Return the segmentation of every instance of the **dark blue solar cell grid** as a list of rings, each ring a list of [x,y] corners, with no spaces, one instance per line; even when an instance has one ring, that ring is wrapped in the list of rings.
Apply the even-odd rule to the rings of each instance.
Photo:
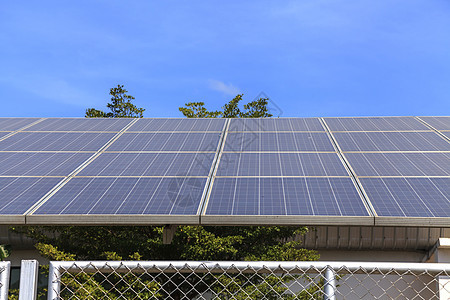
[[[34,214],[113,214],[117,215],[124,214],[165,215],[196,215],[206,182],[206,178],[75,178],[70,181],[36,211]]]
[[[216,176],[349,176],[344,166],[336,153],[223,153],[220,160]]]
[[[272,118],[262,119],[242,118],[239,119],[231,119],[230,122],[229,131],[252,131],[254,132],[263,131],[325,131],[318,118]]]
[[[450,151],[450,143],[434,132],[355,132],[347,133],[337,132],[333,134],[336,139],[338,144],[343,151]]]
[[[400,131],[431,130],[429,128],[414,117],[364,117],[360,118],[324,118],[324,119],[331,131]]]
[[[109,118],[105,119],[99,118],[51,118],[42,121],[26,129],[25,131],[106,131],[117,132],[121,130],[135,119],[129,118]]]
[[[121,153],[103,153],[79,173],[78,176],[208,176],[210,171],[213,159],[215,155],[214,153]]]
[[[95,151],[99,149],[111,139],[116,134],[112,133],[80,133],[32,132],[20,132],[0,142],[0,151]]]
[[[430,125],[437,130],[450,130],[450,116],[441,116],[439,117],[420,117],[420,119],[424,121],[428,124]]]
[[[216,178],[214,183],[205,215],[305,215],[328,216],[369,216],[358,193],[350,178]]]
[[[0,152],[0,175],[5,176],[67,176],[91,156],[93,153],[52,153],[30,152]]]
[[[345,155],[357,176],[450,176],[450,153],[346,153]]]
[[[0,177],[0,214],[3,215],[23,214],[33,205],[55,186],[58,182],[62,180],[61,178],[48,178],[26,177],[17,177],[13,178],[9,177]]]
[[[379,216],[402,217],[450,217],[450,178],[361,178],[360,180],[374,208]]]
[[[302,132],[288,133],[255,133],[251,132],[239,133],[233,133],[231,132],[227,134],[225,142],[224,151],[236,152],[253,151],[335,151],[329,138],[326,133],[306,133]]]
[[[219,133],[125,133],[118,138],[107,150],[110,151],[216,151],[217,149],[221,134]]]
[[[9,132],[0,132],[0,139],[5,136],[11,133]]]
[[[189,118],[187,119],[140,119],[127,130],[130,131],[223,131],[225,123],[225,119],[205,119]]]
[[[0,131],[15,131],[20,129],[39,120],[39,118],[0,118]]]

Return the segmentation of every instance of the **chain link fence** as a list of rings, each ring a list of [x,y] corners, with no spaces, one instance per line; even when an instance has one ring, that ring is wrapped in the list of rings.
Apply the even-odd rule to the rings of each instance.
[[[131,262],[95,261],[87,262],[50,262],[48,299],[428,299],[450,299],[450,264],[377,263],[296,262],[201,262],[161,261],[137,261]]]

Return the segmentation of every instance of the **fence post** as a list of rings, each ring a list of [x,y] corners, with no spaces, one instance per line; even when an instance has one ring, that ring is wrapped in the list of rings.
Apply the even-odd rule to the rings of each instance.
[[[22,260],[21,263],[20,279],[19,296],[19,300],[36,300],[39,269],[39,264],[37,260]]]
[[[52,300],[59,299],[60,287],[60,271],[58,266],[55,267],[53,262],[50,262],[49,265],[48,287],[48,300]]]
[[[8,295],[10,276],[10,262],[8,261],[2,263],[4,269],[0,274],[0,285],[1,283],[0,292],[0,299],[2,300],[6,300],[8,299]]]
[[[327,266],[325,270],[325,276],[324,274],[325,279],[324,290],[324,300],[334,300],[336,299],[335,295],[336,289],[336,282],[335,275],[334,271],[331,266]]]

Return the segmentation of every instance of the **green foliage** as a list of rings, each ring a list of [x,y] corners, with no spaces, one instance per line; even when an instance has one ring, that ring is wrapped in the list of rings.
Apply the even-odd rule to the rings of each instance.
[[[0,261],[4,261],[11,253],[11,246],[9,245],[0,245]]]
[[[184,105],[187,107],[180,107],[179,109],[183,114],[185,116],[189,118],[215,118],[220,117],[221,113],[218,111],[208,111],[204,106],[204,102],[191,102]]]
[[[41,255],[51,260],[120,260],[124,259],[141,260],[273,260],[315,260],[319,258],[316,251],[302,249],[299,242],[286,240],[305,233],[307,229],[303,227],[255,226],[247,227],[227,227],[179,226],[171,244],[167,245],[162,243],[162,235],[163,227],[148,226],[120,226],[110,227],[106,226],[96,227],[82,226],[44,227],[30,226],[26,227],[15,227],[14,231],[23,233],[41,242],[35,244]],[[109,291],[108,287],[101,283],[103,279],[84,274],[66,276],[63,283],[75,291],[80,299],[108,298],[115,299],[122,288],[132,297],[132,292],[124,288],[130,284],[138,290],[144,289],[147,294],[143,299],[167,298],[166,294],[157,291],[161,286],[174,293],[187,293],[191,288],[190,284],[198,286],[197,292],[190,291],[189,297],[192,299],[214,282],[226,280],[226,277],[211,277],[202,279],[204,283],[200,283],[198,278],[181,274],[171,278],[172,283],[168,283],[161,276],[160,281],[143,277],[137,281],[133,275],[111,275],[108,280],[117,287],[116,293]],[[255,288],[253,299],[260,299],[259,296],[270,288],[276,291],[283,291],[283,283],[291,278],[287,277],[274,282],[261,279],[240,284],[242,289],[239,293],[246,293]],[[227,290],[219,290],[218,286],[215,291],[226,296]]]
[[[56,260],[120,260],[124,259],[141,260],[282,260],[315,260],[319,258],[315,251],[302,249],[298,241],[285,241],[299,234],[303,234],[308,230],[304,227],[270,226],[229,227],[225,226],[179,226],[171,244],[167,245],[162,243],[162,235],[163,227],[150,226],[51,226],[29,226],[25,227],[14,227],[14,231],[23,233],[37,241],[36,247],[46,258]]]
[[[222,108],[223,109],[222,116],[222,117],[227,118],[236,118],[241,117],[242,113],[239,108],[239,102],[242,101],[242,94],[238,94],[235,98],[233,98],[230,102],[225,104]]]
[[[294,299],[299,300],[323,299],[323,294],[321,290],[323,286],[323,279],[316,283],[310,278],[306,276],[278,276],[270,274],[247,275],[243,274],[235,275],[225,274],[217,276],[218,284],[214,285],[213,288],[214,292],[218,295],[217,299],[222,299],[226,300],[231,299],[239,299],[237,300],[252,299],[256,300],[263,299],[271,299],[275,300],[279,299],[290,300]],[[288,289],[289,282],[296,279],[305,279],[305,281],[310,283],[308,287],[294,294],[290,291]]]
[[[85,117],[88,118],[107,118],[109,117],[107,113],[103,112],[103,111],[92,108],[88,108],[90,109],[86,109]]]
[[[58,250],[58,247],[49,244],[41,243],[36,243],[35,246],[42,256],[49,259],[49,260],[64,261],[71,261],[75,260],[75,255],[73,254],[69,254],[62,251]]]
[[[268,108],[268,104],[269,98],[260,98],[256,100],[255,100],[244,105],[245,112],[241,114],[241,117],[248,118],[272,117],[273,115],[269,113]]]
[[[88,108],[86,111],[85,117],[90,118],[142,118],[145,109],[141,108],[137,108],[131,101],[136,98],[132,96],[125,93],[129,93],[128,92],[123,85],[118,85],[116,88],[110,88],[111,102],[107,104],[107,108],[111,111],[107,113],[93,108]]]
[[[242,100],[243,94],[239,94],[227,103],[222,107],[222,111],[208,111],[204,106],[204,102],[190,102],[185,104],[185,107],[180,107],[179,109],[183,115],[189,118],[216,118],[220,117],[227,118],[249,118],[272,117],[272,114],[269,113],[268,106],[269,98],[260,98],[258,99],[243,105],[244,111],[239,108],[239,105]]]

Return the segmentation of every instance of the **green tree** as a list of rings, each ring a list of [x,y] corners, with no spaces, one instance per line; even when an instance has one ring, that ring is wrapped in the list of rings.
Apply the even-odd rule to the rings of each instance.
[[[217,111],[209,111],[204,107],[205,103],[203,102],[191,102],[184,105],[187,107],[180,107],[179,109],[183,114],[185,116],[189,118],[216,118],[221,116],[221,112]]]
[[[111,111],[107,113],[100,110],[93,108],[89,108],[86,110],[85,117],[90,118],[142,118],[145,109],[136,107],[131,101],[136,98],[132,96],[127,94],[128,92],[124,87],[124,85],[117,85],[119,86],[110,89],[111,102],[107,104],[107,108]]]
[[[243,98],[243,94],[239,94],[231,100],[222,107],[222,111],[211,111],[207,110],[204,106],[204,102],[190,102],[185,104],[185,107],[180,107],[179,109],[184,116],[190,118],[216,118],[220,117],[227,118],[253,118],[272,117],[273,115],[269,113],[268,106],[269,98],[260,98],[248,103],[243,105],[244,110],[243,111],[238,107]]]

